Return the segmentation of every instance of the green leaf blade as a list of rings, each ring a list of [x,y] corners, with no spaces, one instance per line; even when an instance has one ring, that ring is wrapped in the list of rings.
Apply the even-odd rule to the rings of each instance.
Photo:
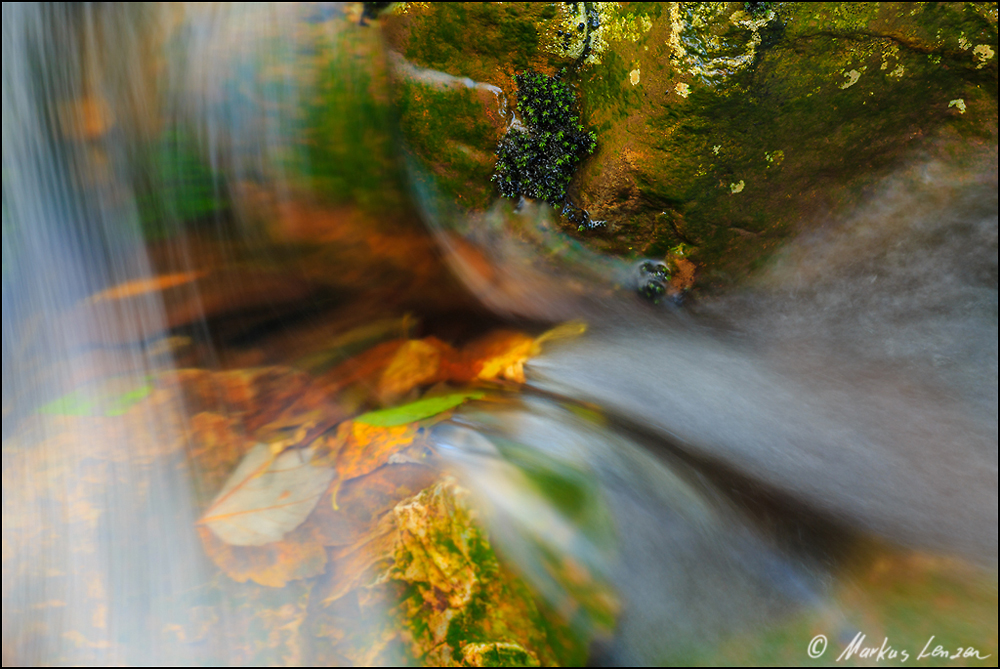
[[[431,417],[458,406],[471,399],[481,399],[485,394],[480,391],[467,391],[437,397],[425,398],[409,404],[393,408],[365,413],[355,419],[359,423],[380,427],[391,427],[414,422]]]

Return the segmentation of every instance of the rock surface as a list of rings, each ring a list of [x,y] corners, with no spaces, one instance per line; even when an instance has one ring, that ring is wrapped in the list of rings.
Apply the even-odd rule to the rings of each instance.
[[[568,201],[608,224],[588,229],[564,219],[564,231],[584,236],[593,248],[625,256],[672,257],[679,246],[699,267],[701,287],[727,285],[747,275],[808,221],[851,208],[874,180],[919,155],[930,154],[960,163],[976,153],[997,151],[997,12],[995,4],[819,3],[401,3],[381,20],[392,54],[402,130],[410,150],[438,177],[442,190],[470,209],[483,209],[498,196],[491,181],[497,142],[515,119],[515,75],[529,69],[561,77],[576,88],[582,104],[583,122],[597,131],[598,151],[583,163],[569,189]]]

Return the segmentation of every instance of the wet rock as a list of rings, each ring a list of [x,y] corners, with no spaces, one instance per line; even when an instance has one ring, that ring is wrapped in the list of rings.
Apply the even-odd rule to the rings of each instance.
[[[594,249],[629,256],[665,257],[684,244],[684,264],[700,266],[700,286],[722,286],[744,278],[808,221],[853,207],[866,187],[923,151],[959,160],[996,145],[997,11],[988,3],[926,5],[811,3],[680,3],[615,5],[611,3],[486,6],[463,3],[435,5],[407,4],[383,20],[389,44],[409,66],[427,68],[501,90],[494,100],[476,105],[467,89],[418,112],[434,119],[434,127],[412,123],[414,105],[426,105],[427,95],[414,88],[398,92],[408,113],[402,130],[417,154],[464,206],[483,209],[498,194],[486,180],[493,166],[492,148],[507,126],[519,122],[508,100],[516,94],[515,75],[528,70],[561,75],[580,92],[583,124],[596,128],[597,152],[582,163],[568,190],[568,199],[594,219],[608,221],[608,233],[586,237]],[[564,232],[580,235],[578,222],[563,220]]]

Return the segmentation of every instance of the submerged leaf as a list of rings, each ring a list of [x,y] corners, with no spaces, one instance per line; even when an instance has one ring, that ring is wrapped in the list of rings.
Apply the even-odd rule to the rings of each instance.
[[[296,366],[315,373],[324,372],[352,357],[390,338],[408,337],[418,321],[410,314],[407,314],[400,318],[382,319],[352,329],[337,336],[326,342],[323,349],[307,355],[297,361]]]
[[[524,366],[530,358],[539,354],[543,343],[551,341],[578,337],[586,331],[586,324],[578,321],[572,321],[559,325],[536,338],[518,331],[500,330],[488,333],[465,346],[461,353],[462,366],[453,370],[449,378],[454,381],[471,381],[476,379],[490,381],[502,378],[512,382],[525,383]]]
[[[94,408],[94,404],[91,398],[86,394],[81,391],[74,391],[46,404],[39,408],[39,413],[51,415],[87,416],[92,415]]]
[[[106,389],[97,388],[76,390],[46,404],[38,409],[39,413],[49,415],[88,416],[96,416],[115,417],[123,415],[133,406],[145,399],[151,394],[153,388],[151,384],[146,383],[125,392],[110,392]]]
[[[410,340],[401,345],[379,379],[377,393],[379,400],[387,403],[405,394],[415,387],[432,381],[437,376],[441,360],[443,347],[451,348],[441,342],[431,342],[423,340]]]
[[[473,377],[483,380],[494,380],[502,377],[508,380],[523,383],[525,379],[523,368],[525,362],[538,353],[539,348],[534,338],[523,333],[511,331],[495,331],[469,344],[463,351],[469,362],[469,368]]]
[[[152,390],[152,386],[148,383],[135,389],[114,397],[108,398],[105,403],[104,410],[104,415],[108,417],[113,417],[122,415],[128,411],[131,407],[148,397]]]
[[[371,473],[345,482],[337,492],[338,510],[334,509],[330,500],[325,497],[334,491],[326,493],[311,516],[293,535],[311,527],[313,536],[325,546],[348,546],[355,543],[371,532],[382,515],[402,500],[414,495],[433,484],[439,474],[436,469],[416,464],[405,463],[383,466]]]
[[[337,366],[322,376],[318,381],[318,385],[331,395],[335,395],[352,384],[361,383],[368,387],[374,387],[383,372],[391,363],[398,349],[403,346],[406,340],[396,339],[379,344]]]
[[[166,389],[178,389],[183,395],[190,414],[207,411],[240,418],[241,426],[246,434],[250,434],[278,418],[295,403],[308,394],[319,394],[322,389],[313,384],[307,374],[287,367],[275,366],[217,372],[198,369],[182,369],[157,377],[157,384]]]
[[[199,534],[206,552],[212,560],[227,576],[240,583],[250,580],[264,586],[281,588],[291,581],[308,578],[324,573],[327,563],[327,556],[323,543],[310,532],[296,533],[287,540],[271,543],[261,546],[234,546],[221,541],[215,534],[204,527],[199,527]]]
[[[384,410],[369,412],[357,417],[355,422],[373,426],[388,427],[409,424],[433,416],[460,405],[470,399],[481,399],[485,394],[480,391],[466,391],[437,397],[425,398],[409,404]]]
[[[410,425],[402,425],[387,427],[375,426],[355,421],[340,425],[336,439],[342,442],[337,455],[336,469],[339,479],[344,481],[370,473],[388,462],[392,456],[399,453],[413,444],[417,434],[416,428]]]
[[[205,276],[207,272],[192,272],[188,273],[178,273],[131,281],[121,284],[88,297],[86,301],[89,305],[105,301],[119,300],[145,294],[160,292],[164,290],[193,282]]]
[[[314,452],[312,448],[286,451],[275,458],[267,445],[258,443],[247,454],[225,485],[200,522],[209,527],[223,542],[238,546],[258,546],[279,540],[305,520],[313,509],[333,478],[333,468],[313,466],[310,462]]]
[[[449,370],[461,356],[448,344],[432,336],[418,340],[396,340],[384,342],[342,363],[321,377],[318,385],[333,396],[346,388],[356,384],[363,387],[372,400],[385,404],[395,401],[416,387],[430,384],[449,377]]]

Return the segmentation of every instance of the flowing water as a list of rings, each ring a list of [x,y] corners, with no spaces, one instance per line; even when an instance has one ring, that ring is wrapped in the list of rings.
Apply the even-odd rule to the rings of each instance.
[[[681,308],[646,304],[631,290],[634,266],[597,255],[553,231],[548,210],[500,205],[485,214],[467,217],[436,192],[432,176],[399,147],[387,98],[389,67],[404,68],[345,7],[325,5],[3,5],[3,663],[208,663],[253,661],[230,646],[234,633],[266,646],[287,620],[238,631],[238,602],[206,595],[217,578],[194,529],[210,496],[184,463],[201,420],[189,404],[150,402],[178,369],[239,370],[277,365],[319,374],[362,350],[342,335],[368,327],[362,340],[429,334],[457,344],[504,326],[539,334],[560,321],[585,321],[586,334],[552,341],[526,366],[527,385],[500,403],[472,403],[429,431],[437,461],[476,493],[498,550],[551,607],[573,606],[574,592],[550,564],[567,556],[613,586],[622,607],[615,631],[592,648],[595,662],[799,662],[816,633],[845,646],[858,632],[919,650],[930,636],[996,653],[997,538],[997,155],[960,167],[920,157],[872,190],[857,212],[794,241],[748,287]],[[230,632],[197,636],[200,615],[221,610]],[[423,77],[496,95],[494,87],[419,70]],[[288,663],[327,661],[316,648],[277,658]]]

